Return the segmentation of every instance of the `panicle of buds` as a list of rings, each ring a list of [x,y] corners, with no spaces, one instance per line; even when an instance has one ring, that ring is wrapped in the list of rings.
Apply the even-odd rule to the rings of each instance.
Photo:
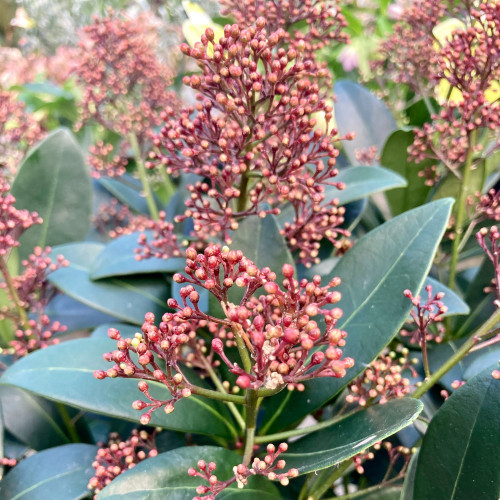
[[[142,141],[151,138],[153,127],[160,125],[160,111],[175,102],[174,94],[166,90],[172,79],[172,73],[158,58],[154,51],[156,34],[150,17],[146,14],[140,15],[135,19],[121,18],[111,12],[109,17],[101,19],[95,18],[94,23],[84,28],[81,34],[79,62],[76,71],[79,81],[84,87],[81,105],[83,110],[80,125],[91,118],[107,128],[123,136],[132,133]]]
[[[472,223],[476,224],[481,221],[486,220],[500,221],[500,190],[495,191],[492,187],[487,193],[483,194],[477,192],[473,195],[467,197],[467,205],[469,213],[469,217]]]
[[[266,21],[259,17],[255,25],[247,28],[228,24],[224,29],[225,36],[215,43],[212,30],[208,29],[193,49],[184,44],[180,49],[199,63],[202,73],[184,77],[184,82],[198,92],[196,106],[182,109],[177,114],[171,106],[163,114],[165,124],[154,140],[156,150],[150,153],[149,169],[157,165],[171,174],[185,172],[197,174],[204,179],[188,187],[191,195],[187,201],[185,214],[175,220],[181,221],[188,217],[194,219],[194,233],[208,237],[222,235],[230,244],[230,230],[236,230],[242,217],[280,213],[278,207],[286,203],[293,203],[296,221],[299,217],[309,232],[312,223],[336,225],[343,223],[342,213],[329,202],[324,207],[325,187],[334,186],[341,189],[345,186],[332,180],[337,175],[336,160],[339,153],[334,141],[352,137],[352,133],[342,139],[331,126],[333,107],[326,102],[326,92],[323,88],[329,74],[300,50],[286,45],[286,32],[281,28],[269,34],[265,29]],[[328,130],[324,132],[317,127],[316,113],[324,115]],[[295,222],[295,231],[286,231],[292,239],[300,228]],[[333,242],[339,233],[332,230],[329,237]],[[317,231],[324,235],[328,232],[323,228]],[[313,213],[321,214],[314,219]]]
[[[277,2],[270,0],[246,0],[242,1],[232,0],[221,0],[222,13],[234,17],[241,28],[257,23],[260,18],[265,18],[269,31],[285,30],[288,43],[295,48],[301,47],[308,55],[312,55],[332,41],[348,44],[349,36],[341,31],[348,25],[341,12],[337,1],[310,0],[288,0]],[[295,29],[292,34],[287,33],[294,24],[305,21],[307,25],[305,32]]]
[[[427,341],[434,341],[438,343],[443,340],[443,332],[440,327],[439,323],[443,321],[443,315],[449,310],[442,301],[445,293],[439,292],[433,295],[431,285],[426,285],[425,290],[427,293],[427,298],[424,304],[420,296],[414,297],[410,290],[405,290],[403,295],[412,301],[413,307],[410,314],[416,329],[410,331],[406,330],[401,331],[402,335],[411,337],[409,342],[421,344],[420,346]],[[437,333],[431,329],[431,325],[437,325]]]
[[[156,258],[167,259],[173,257],[178,257],[182,254],[177,240],[177,236],[174,232],[174,225],[166,220],[166,212],[160,211],[158,220],[149,219],[147,220],[145,229],[153,232],[152,238],[148,238],[147,234],[143,233],[140,235],[138,241],[139,247],[135,249],[136,257],[137,260],[144,260],[152,257]]]
[[[497,307],[500,307],[500,233],[497,226],[492,226],[488,232],[488,228],[483,228],[475,234],[479,244],[486,254],[488,258],[492,263],[494,268],[494,276],[493,283],[495,287],[495,303]]]
[[[117,341],[117,350],[107,353],[102,356],[106,361],[115,363],[108,371],[98,370],[94,372],[94,377],[98,379],[122,377],[139,379],[138,388],[150,402],[147,403],[141,400],[137,400],[132,403],[132,407],[139,411],[147,409],[140,419],[141,424],[146,425],[150,422],[152,412],[163,407],[166,414],[173,412],[175,403],[185,397],[189,397],[191,393],[189,381],[184,376],[178,363],[181,359],[180,349],[196,336],[196,323],[192,321],[187,321],[172,313],[165,313],[159,326],[155,326],[155,314],[147,313],[140,332],[137,332],[133,338],[122,338],[118,330],[110,328],[107,335],[112,339]],[[149,385],[146,381],[154,381],[164,385],[171,394],[171,398],[166,400],[159,400],[151,395]]]
[[[373,64],[374,69],[396,82],[407,84],[419,95],[430,91],[438,81],[437,75],[439,68],[438,53],[435,46],[435,39],[433,35],[433,30],[444,14],[446,7],[445,2],[441,0],[420,0],[410,3],[401,15],[401,21],[395,24],[393,34],[381,44],[380,51],[382,58]]]
[[[0,183],[0,256],[8,256],[12,248],[19,246],[19,237],[28,229],[33,225],[42,223],[42,220],[36,212],[30,212],[26,210],[18,210],[14,205],[16,201],[15,197],[9,193],[10,187],[8,183],[4,181]]]
[[[181,289],[182,306],[171,299],[167,304],[178,311],[177,315],[184,319],[202,319],[227,326],[231,329],[235,338],[244,341],[253,359],[250,373],[229,360],[224,351],[224,345],[220,338],[213,339],[212,348],[233,373],[238,376],[236,383],[242,389],[264,389],[278,390],[286,385],[290,389],[304,390],[303,382],[315,377],[343,377],[354,362],[351,358],[342,358],[342,348],[345,344],[346,332],[335,327],[342,316],[342,309],[332,306],[340,301],[341,293],[331,290],[340,284],[340,278],[334,278],[325,286],[321,286],[321,277],[315,276],[311,282],[294,280],[294,268],[289,263],[283,266],[283,289],[276,282],[276,275],[268,268],[259,269],[239,251],[230,251],[228,247],[221,248],[211,245],[200,255],[192,246],[187,251],[186,277],[179,273],[172,278],[179,283],[189,283],[207,289],[222,305],[226,318],[221,320],[200,312],[197,303],[200,297],[191,285]],[[234,286],[245,289],[239,304],[229,303],[229,289]],[[313,349],[324,345],[325,350],[316,352],[308,359]],[[263,288],[264,295],[256,296],[257,291]],[[325,325],[322,332],[321,323]]]
[[[262,475],[273,481],[279,481],[281,485],[286,486],[289,484],[289,478],[293,478],[298,477],[299,473],[297,469],[292,468],[286,472],[278,472],[284,470],[286,466],[286,462],[282,459],[278,460],[280,454],[287,451],[288,447],[287,443],[282,443],[277,447],[272,444],[267,445],[266,450],[267,453],[263,459],[255,457],[250,468],[242,464],[233,467],[234,476],[226,481],[220,481],[214,473],[217,465],[213,462],[207,463],[203,460],[199,460],[197,464],[197,469],[193,467],[188,470],[188,474],[192,477],[199,477],[207,481],[209,485],[199,485],[196,491],[200,496],[195,496],[192,500],[214,500],[217,495],[226,488],[236,481],[238,488],[244,488],[248,481],[249,476]]]
[[[374,459],[377,452],[384,450],[388,453],[389,463],[386,472],[380,486],[404,478],[412,455],[414,450],[402,445],[394,446],[390,441],[383,441],[376,443],[373,447],[373,451],[369,450],[361,453],[352,458],[356,469],[359,474],[364,474],[363,462]]]
[[[55,334],[65,332],[67,328],[58,321],[52,322],[44,312],[47,305],[56,292],[55,288],[48,282],[47,277],[50,273],[69,264],[67,260],[60,254],[54,262],[48,255],[52,252],[50,247],[45,248],[35,247],[34,252],[27,259],[22,261],[23,271],[19,276],[11,277],[4,274],[5,282],[0,284],[0,288],[6,289],[11,301],[10,305],[3,307],[0,311],[0,317],[12,320],[16,326],[15,339],[10,343],[16,357],[22,357],[29,353],[59,343],[59,338],[53,338]],[[32,313],[32,318],[20,316],[19,309],[24,310],[28,313]],[[3,274],[9,271],[5,268]]]
[[[33,144],[42,138],[44,134],[38,122],[26,111],[24,103],[16,99],[16,94],[13,92],[0,90],[0,168],[8,170],[5,174],[14,175],[17,167],[22,158],[25,151]]]
[[[472,6],[469,13],[470,25],[453,32],[450,38],[441,48],[439,55],[439,62],[440,70],[437,77],[446,79],[450,85],[464,93],[473,94],[479,91],[485,93],[492,83],[500,81],[500,53],[498,42],[500,35],[500,6],[498,2],[483,1],[476,8]]]
[[[133,430],[131,436],[127,439],[123,441],[117,433],[110,433],[108,443],[100,443],[100,447],[92,465],[95,470],[95,474],[89,481],[88,488],[95,493],[94,499],[97,499],[97,495],[101,490],[122,473],[132,468],[145,459],[156,456],[158,453],[155,442],[156,431],[150,432],[143,430]]]
[[[403,397],[411,392],[412,388],[410,380],[404,376],[404,372],[408,371],[415,377],[417,374],[413,367],[417,360],[408,358],[409,350],[401,347],[394,351],[385,351],[376,359],[372,362],[369,366],[349,387],[349,393],[346,397],[346,402],[350,404],[356,402],[362,407],[376,403],[383,404],[392,399]]]
[[[126,171],[126,167],[128,163],[128,159],[122,154],[114,154],[114,145],[102,143],[104,142],[99,140],[96,144],[89,147],[89,154],[87,160],[92,169],[91,174],[93,178],[100,178],[102,174],[111,177],[117,177],[123,175]]]
[[[103,203],[98,207],[97,212],[92,218],[92,223],[96,230],[103,235],[108,235],[113,238],[121,234],[129,224],[136,216],[131,211],[127,205],[121,203],[115,198],[111,198],[108,203]],[[147,219],[143,215],[142,218]]]
[[[481,129],[497,130],[500,123],[498,102],[490,103],[485,97],[484,92],[478,91],[473,94],[463,92],[463,100],[458,103],[451,101],[445,104],[438,115],[433,115],[433,122],[423,124],[422,129],[415,129],[415,141],[408,150],[410,156],[417,164],[429,158],[440,162],[455,174],[465,162],[469,151],[472,147],[474,152],[480,151],[481,146],[471,144],[471,132]]]

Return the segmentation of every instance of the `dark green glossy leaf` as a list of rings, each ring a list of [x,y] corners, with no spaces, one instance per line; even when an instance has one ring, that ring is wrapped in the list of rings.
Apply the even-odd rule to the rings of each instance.
[[[330,201],[337,197],[341,206],[342,205],[365,197],[375,193],[401,187],[405,187],[407,183],[404,178],[388,169],[376,166],[358,166],[345,168],[334,178],[334,182],[345,182],[346,188],[342,190],[333,187],[327,189],[325,199],[326,201]]]
[[[53,249],[54,254],[63,254],[70,262],[70,266],[57,270],[49,275],[49,281],[69,296],[97,310],[133,324],[142,324],[145,312],[152,312],[160,316],[168,309],[165,302],[169,292],[166,282],[162,279],[146,278],[113,278],[93,282],[89,276],[89,270],[96,258],[102,251],[105,246],[95,243],[81,243],[60,246]]]
[[[428,276],[420,292],[423,301],[427,297],[427,293],[424,288],[428,285],[432,285],[432,292],[433,296],[439,292],[443,292],[445,295],[441,301],[448,307],[448,311],[442,316],[461,315],[465,315],[470,312],[470,308],[456,293],[438,281]]]
[[[282,455],[288,466],[297,468],[301,474],[323,469],[339,463],[357,454],[408,425],[419,415],[423,408],[423,404],[417,400],[408,398],[391,401],[383,405],[377,405],[371,408],[360,411],[325,429],[310,434],[289,445],[289,450]]]
[[[138,239],[141,232],[135,232],[128,235],[125,235],[113,240],[108,244],[104,248],[94,261],[90,273],[90,277],[94,280],[114,276],[121,276],[137,274],[152,273],[175,272],[182,268],[185,263],[185,258],[173,258],[167,259],[151,258],[137,261],[134,249],[139,248]],[[144,231],[150,241],[152,237],[152,231]]]
[[[71,443],[64,431],[64,425],[56,405],[52,402],[41,398],[14,387],[0,386],[0,398],[5,428],[15,437],[32,449],[41,450],[58,445]]]
[[[93,377],[94,370],[111,368],[111,364],[104,361],[101,355],[114,349],[117,344],[109,339],[92,339],[86,338],[69,341],[33,353],[17,362],[3,374],[0,383],[19,387],[39,395],[76,407],[102,414],[138,422],[142,413],[131,408],[132,402],[143,397],[137,387],[137,379],[112,379],[98,380]],[[231,418],[223,404],[195,396],[191,396],[176,403],[175,410],[170,416],[160,410],[152,413],[151,425],[187,432],[226,437],[232,437]],[[159,399],[170,399],[170,393],[160,383],[150,382],[151,394]],[[199,386],[205,384],[192,373],[188,378]]]
[[[97,447],[89,444],[70,444],[50,449],[38,453],[25,459],[9,472],[2,481],[0,492],[0,500],[76,500],[86,498],[89,493],[87,485],[94,472],[92,464],[97,452]]]
[[[16,198],[16,208],[36,211],[43,219],[43,224],[34,226],[21,237],[20,255],[24,259],[35,246],[58,245],[83,239],[88,232],[92,207],[92,191],[90,178],[86,168],[82,151],[70,132],[65,129],[59,129],[48,136],[31,150],[25,159],[13,183],[12,193]]]
[[[131,500],[190,500],[196,495],[196,487],[205,483],[198,477],[190,477],[186,472],[191,467],[196,467],[198,460],[203,459],[207,462],[212,461],[216,463],[217,467],[215,473],[220,480],[226,480],[234,475],[232,468],[241,463],[241,455],[222,448],[207,446],[181,448],[164,453],[141,463],[117,478],[99,494],[98,500],[116,500],[124,498]],[[272,482],[262,477],[251,477],[246,487],[238,490],[235,483],[218,495],[216,499],[231,500],[236,499],[247,500],[275,500],[280,498],[278,491]]]
[[[335,118],[341,136],[354,131],[356,135],[355,140],[343,142],[343,147],[352,164],[357,163],[355,151],[361,149],[365,149],[375,145],[380,153],[389,135],[396,129],[396,124],[390,112],[382,101],[361,85],[348,81],[338,81],[335,85],[334,89],[337,99],[335,103]]]
[[[347,376],[341,379],[314,380],[307,383],[304,393],[284,391],[270,400],[265,407],[264,425],[267,432],[274,432],[294,423],[329,400],[364,369],[399,331],[409,313],[411,302],[403,296],[403,289],[409,289],[414,293],[420,290],[431,266],[432,260],[449,218],[452,200],[440,200],[412,210],[393,219],[361,238],[339,262],[325,281],[339,275],[343,282],[338,289],[343,295],[338,305],[345,313],[338,326],[348,332],[344,354],[355,359],[355,366],[349,370]],[[294,410],[281,413],[287,404],[291,404]]]
[[[384,488],[380,489],[356,496],[356,500],[400,500],[401,492],[401,488],[395,487]]]
[[[122,203],[128,206],[135,212],[148,214],[149,212],[146,199],[141,194],[141,189],[140,182],[130,176],[126,175],[119,179],[108,178],[104,177],[98,180],[100,184]]]
[[[401,500],[413,500],[413,494],[415,477],[418,459],[419,454],[421,450],[418,449],[411,458],[405,477],[403,487],[401,494]]]
[[[469,381],[447,399],[440,410],[432,420],[423,441],[417,465],[413,500],[441,499],[454,500],[486,499],[497,500],[500,489],[500,463],[494,458],[500,456],[500,382],[491,376],[492,366]]]
[[[408,160],[408,155],[407,148],[413,143],[414,135],[412,131],[407,131],[397,130],[391,134],[386,143],[382,152],[380,163],[384,166],[399,174],[407,180],[407,188],[394,190],[386,194],[393,215],[397,215],[411,209],[423,204],[427,199],[431,188],[425,185],[425,178],[419,177],[418,173],[431,163],[423,162],[417,165],[413,162]]]

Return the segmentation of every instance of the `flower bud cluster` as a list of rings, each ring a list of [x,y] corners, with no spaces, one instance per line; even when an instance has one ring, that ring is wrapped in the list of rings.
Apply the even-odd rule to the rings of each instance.
[[[114,154],[114,146],[111,144],[106,144],[102,141],[98,141],[96,144],[89,147],[89,154],[87,160],[92,169],[91,174],[93,178],[99,178],[103,175],[110,177],[117,177],[123,175],[126,171],[126,167],[128,163],[128,159],[122,154]]]
[[[10,187],[8,183],[0,181],[0,256],[8,256],[12,248],[19,246],[19,237],[28,229],[33,225],[42,223],[42,220],[36,212],[30,212],[26,210],[19,210],[13,205],[16,201],[15,197],[9,193]]]
[[[415,377],[417,374],[413,367],[417,360],[408,358],[409,350],[405,348],[400,348],[395,351],[386,351],[373,361],[369,366],[349,387],[349,393],[346,397],[346,402],[350,404],[356,402],[362,407],[376,403],[383,404],[390,400],[403,397],[411,392],[412,388],[410,380],[403,375],[405,371],[409,371]]]
[[[111,433],[107,443],[100,443],[100,447],[92,465],[95,470],[95,474],[89,481],[88,488],[95,493],[95,499],[97,499],[97,495],[101,490],[122,473],[132,468],[145,459],[156,456],[158,453],[155,442],[156,430],[151,433],[145,430],[135,430],[134,428],[130,437],[123,441],[117,433]]]
[[[292,202],[296,219],[300,218],[306,223],[319,213],[318,222],[330,224],[330,228],[343,222],[342,213],[330,203],[323,207],[326,186],[345,187],[332,181],[337,173],[336,160],[339,153],[334,142],[341,139],[331,126],[333,109],[327,102],[323,88],[329,73],[305,55],[300,48],[286,47],[286,32],[281,28],[271,34],[266,31],[264,18],[257,18],[255,26],[243,28],[235,24],[224,27],[224,36],[216,43],[213,32],[209,27],[193,49],[184,44],[180,50],[197,61],[202,73],[184,77],[184,82],[198,92],[196,106],[175,111],[171,106],[163,114],[165,124],[154,140],[156,150],[150,153],[149,169],[157,165],[171,174],[185,172],[197,174],[203,179],[188,187],[191,195],[187,201],[185,214],[177,217],[177,221],[193,217],[196,236],[222,236],[230,243],[230,230],[236,230],[242,217],[280,213],[278,206]],[[327,124],[326,133],[318,129],[315,114],[324,115]],[[330,237],[334,242],[337,234],[332,231]]]
[[[269,31],[276,31],[281,28],[287,32],[287,42],[295,48],[302,47],[305,52],[311,56],[332,41],[343,43],[348,43],[349,39],[348,35],[342,32],[347,23],[338,6],[338,2],[317,0],[288,0],[277,2],[270,0],[221,0],[222,13],[234,17],[239,25],[243,27],[254,24],[262,17],[266,19]],[[292,26],[301,22],[306,22],[308,26],[305,32],[296,29],[290,34]]]
[[[401,15],[401,21],[395,24],[393,34],[380,45],[381,59],[373,63],[373,68],[393,81],[406,84],[420,95],[431,91],[438,81],[439,61],[435,45],[435,39],[432,31],[444,15],[447,4],[444,0],[420,0],[416,2],[411,2]]]
[[[266,449],[267,453],[263,459],[255,457],[250,468],[242,464],[233,467],[234,476],[228,480],[224,481],[220,481],[214,473],[217,465],[213,462],[207,463],[203,460],[199,460],[197,464],[197,469],[192,467],[188,470],[188,474],[193,477],[199,477],[207,481],[210,485],[199,485],[196,491],[199,495],[205,495],[193,497],[193,500],[214,500],[217,494],[218,494],[230,485],[236,482],[239,488],[244,488],[248,481],[249,476],[262,475],[273,481],[279,481],[281,485],[286,486],[289,484],[289,478],[293,478],[298,477],[299,473],[297,469],[292,468],[286,472],[277,472],[284,470],[286,466],[285,460],[277,460],[280,454],[287,451],[288,447],[287,443],[281,443],[277,448],[272,444],[267,445]]]
[[[93,24],[84,28],[81,34],[79,63],[76,69],[78,80],[84,86],[81,106],[83,110],[80,125],[90,119],[123,136],[133,133],[142,141],[151,137],[153,127],[160,125],[160,110],[175,102],[174,95],[166,89],[172,81],[172,73],[158,58],[154,51],[156,36],[150,17],[144,14],[135,19],[123,19],[111,12],[109,17],[101,19],[96,18]]]
[[[111,198],[109,202],[100,204],[95,215],[92,218],[92,222],[93,226],[98,232],[104,236],[109,235],[109,237],[114,238],[125,233],[127,227],[136,216],[131,211],[127,205],[121,203],[115,198]],[[141,218],[145,219],[147,217],[143,216]]]
[[[3,307],[0,311],[0,317],[11,319],[16,326],[15,339],[10,343],[16,357],[22,357],[29,353],[58,343],[59,339],[53,336],[58,333],[63,333],[68,329],[58,321],[52,322],[44,312],[49,302],[57,292],[47,279],[48,274],[66,266],[70,263],[60,254],[54,262],[49,255],[51,251],[50,247],[45,248],[35,247],[34,253],[20,263],[24,268],[22,273],[18,276],[9,278],[12,288],[7,287],[7,282],[0,284],[0,288],[6,289],[12,304]],[[22,318],[19,314],[19,307],[32,315],[31,319]]]
[[[165,313],[159,326],[155,326],[155,314],[147,313],[140,332],[136,333],[133,338],[122,338],[118,330],[110,328],[107,335],[112,339],[117,341],[117,350],[103,354],[105,361],[116,363],[108,371],[98,370],[94,372],[94,377],[98,379],[122,377],[140,379],[138,387],[150,403],[139,400],[133,402],[132,407],[139,411],[148,408],[147,412],[142,415],[140,419],[141,424],[146,425],[150,422],[152,412],[162,407],[167,414],[173,412],[175,403],[181,399],[191,395],[190,384],[184,376],[178,364],[181,357],[180,349],[196,336],[196,323],[184,320],[177,314]],[[145,381],[154,381],[164,385],[171,394],[171,399],[165,400],[159,400],[151,395],[149,384]]]
[[[415,162],[419,163],[429,158],[441,163],[452,172],[457,173],[459,168],[465,163],[470,148],[474,148],[473,152],[480,152],[481,146],[471,144],[471,132],[481,129],[497,130],[500,124],[499,102],[493,103],[488,102],[483,92],[478,91],[473,94],[462,92],[463,100],[458,103],[451,101],[444,105],[439,115],[433,115],[433,122],[423,124],[422,129],[415,129],[415,141],[408,149],[409,155]]]
[[[424,304],[420,296],[414,297],[409,289],[404,291],[403,295],[412,301],[413,307],[410,314],[416,328],[409,331],[403,329],[401,332],[403,336],[410,336],[410,343],[418,343],[422,347],[426,341],[434,341],[440,343],[443,339],[443,331],[440,327],[439,323],[443,321],[443,315],[449,310],[442,301],[445,293],[439,292],[433,295],[431,285],[427,285],[425,289],[427,293],[427,298]],[[437,325],[437,333],[431,329],[431,325]]]
[[[14,92],[0,90],[0,168],[7,170],[6,174],[13,175],[16,173],[16,169],[28,147],[42,138],[44,134],[38,122],[26,111],[24,103],[18,100]]]
[[[388,453],[389,463],[383,480],[380,485],[383,486],[385,482],[393,482],[399,478],[404,478],[411,458],[414,450],[402,445],[394,446],[390,441],[383,441],[376,443],[373,447],[373,451],[369,450],[361,453],[352,458],[353,461],[358,474],[364,474],[365,470],[362,464],[367,460],[374,460],[377,451],[384,450]]]
[[[494,279],[492,280],[495,287],[495,303],[497,307],[500,307],[500,233],[497,226],[493,226],[488,230],[487,228],[483,228],[475,234],[480,246],[486,254],[488,258],[492,263],[494,268]],[[488,237],[488,240],[485,238]]]
[[[467,204],[471,209],[470,219],[476,223],[483,220],[488,219],[486,220],[500,221],[500,190],[495,191],[492,187],[485,195],[477,192],[474,195],[467,198]]]
[[[219,300],[226,316],[225,320],[209,317],[198,309],[199,294],[191,287],[182,288],[183,306],[170,298],[168,305],[178,311],[182,318],[204,319],[229,326],[234,336],[244,341],[253,359],[250,373],[229,360],[225,353],[223,339],[213,338],[212,348],[233,373],[238,375],[236,383],[242,389],[255,389],[264,388],[274,390],[287,386],[291,389],[303,390],[303,381],[316,377],[343,377],[354,362],[351,358],[342,358],[341,347],[345,345],[346,332],[335,327],[343,312],[339,307],[328,308],[340,301],[341,293],[330,290],[340,284],[340,278],[333,278],[327,286],[321,286],[321,277],[315,276],[311,282],[294,280],[294,268],[289,263],[283,266],[283,290],[276,282],[276,275],[268,268],[259,269],[239,251],[231,251],[226,247],[209,246],[201,255],[192,247],[187,250],[186,276],[179,273],[172,278],[178,283],[191,283],[205,288]],[[234,286],[245,289],[239,305],[228,302],[229,289]],[[309,360],[309,355],[316,347],[325,346],[325,351],[316,351]],[[266,295],[256,296],[256,292],[262,288]],[[324,323],[324,330],[319,326]]]
[[[160,211],[158,220],[149,219],[147,220],[145,229],[152,231],[153,235],[150,240],[144,232],[140,235],[138,241],[139,247],[135,249],[136,257],[137,260],[147,259],[152,257],[156,258],[167,259],[173,257],[179,257],[181,253],[176,234],[174,232],[174,225],[166,220],[166,212]]]

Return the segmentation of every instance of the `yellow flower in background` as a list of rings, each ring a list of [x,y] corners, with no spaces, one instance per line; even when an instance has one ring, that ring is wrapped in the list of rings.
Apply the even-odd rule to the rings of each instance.
[[[220,38],[224,36],[224,30],[222,26],[213,22],[211,18],[208,14],[200,5],[190,1],[191,0],[183,0],[182,5],[186,14],[189,17],[183,23],[182,28],[183,34],[188,44],[192,47],[194,47],[195,43],[200,41],[201,37],[209,27],[213,29],[215,37],[213,42],[217,43]],[[209,53],[212,49],[210,44],[207,49]]]
[[[465,30],[466,26],[464,22],[455,18],[450,18],[436,25],[433,30],[433,34],[436,40],[435,45],[436,51],[447,44],[452,38],[454,32],[458,30]],[[446,79],[442,79],[439,83],[435,91],[437,100],[441,104],[447,101],[458,103],[463,102],[463,96],[461,91],[455,87],[450,90],[450,84]],[[487,101],[492,102],[500,98],[500,85],[498,81],[494,81],[485,92],[485,97]]]

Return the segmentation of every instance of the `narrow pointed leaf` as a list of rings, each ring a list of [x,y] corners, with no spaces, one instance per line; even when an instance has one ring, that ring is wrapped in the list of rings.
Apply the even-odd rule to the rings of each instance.
[[[168,288],[165,280],[150,278],[112,278],[95,282],[90,279],[89,271],[94,261],[103,249],[103,245],[95,243],[81,243],[61,246],[53,249],[53,254],[63,254],[70,262],[69,266],[58,270],[49,275],[49,281],[66,294],[76,300],[97,310],[133,324],[142,324],[145,312],[152,312],[160,316],[168,309],[165,301],[168,297]]]
[[[380,153],[388,137],[397,127],[392,115],[383,102],[362,86],[356,83],[344,80],[336,83],[334,89],[337,99],[335,103],[335,117],[340,135],[344,135],[354,131],[356,135],[353,141],[344,141],[343,147],[352,164],[356,163],[356,150],[369,148],[375,145]]]
[[[212,461],[216,463],[217,467],[215,473],[220,480],[226,480],[234,475],[232,468],[241,463],[242,457],[237,453],[222,448],[207,446],[198,446],[179,448],[159,455],[141,463],[118,477],[99,494],[98,500],[116,500],[124,498],[131,500],[190,500],[196,495],[196,487],[206,483],[198,477],[190,477],[186,472],[191,467],[196,467],[198,460],[203,459],[207,462]],[[238,489],[235,483],[217,496],[217,500],[273,500],[281,498],[277,489],[272,482],[262,477],[251,477],[244,489]]]
[[[415,420],[423,408],[423,404],[417,400],[406,398],[391,401],[383,405],[378,405],[358,412],[325,429],[310,434],[290,444],[287,452],[282,455],[288,467],[297,468],[301,474],[323,469],[339,463],[357,454],[405,427]]]
[[[172,258],[166,259],[152,258],[140,260],[136,259],[135,249],[139,248],[138,240],[139,236],[143,232],[135,232],[130,234],[122,236],[113,240],[104,247],[102,251],[96,258],[91,268],[90,275],[91,279],[94,280],[115,276],[123,276],[137,274],[175,272],[182,268],[185,263],[185,258]],[[150,241],[152,237],[152,231],[144,231]]]
[[[500,455],[500,382],[491,376],[492,366],[473,378],[448,398],[432,420],[422,443],[417,466],[413,499],[418,500],[439,499],[456,500],[483,499],[497,499],[500,489],[500,463],[495,458]]]
[[[345,312],[338,326],[347,331],[346,345],[343,349],[344,355],[354,358],[355,364],[344,378],[314,380],[306,384],[306,390],[302,392],[283,391],[277,396],[269,400],[265,407],[264,426],[266,432],[273,432],[299,421],[306,415],[332,398],[370,363],[397,333],[408,316],[412,303],[403,296],[404,289],[409,289],[415,294],[420,290],[428,273],[436,250],[446,226],[453,201],[448,199],[431,203],[400,215],[364,236],[354,246],[339,262],[325,282],[337,275],[343,280],[338,289],[342,294],[342,299],[337,305]],[[281,413],[289,403],[294,410]]]
[[[23,460],[5,476],[1,483],[0,494],[0,500],[75,500],[87,498],[89,492],[87,485],[94,472],[92,464],[97,452],[97,447],[89,444],[69,444],[40,452]]]
[[[400,187],[404,187],[408,184],[404,178],[390,170],[377,166],[357,166],[344,169],[334,178],[334,182],[344,182],[346,185],[346,189],[340,190],[334,187],[328,188],[325,194],[325,200],[330,201],[337,197],[340,205],[361,199],[375,193]]]
[[[93,372],[100,369],[107,370],[113,365],[102,360],[103,354],[116,348],[116,343],[106,339],[87,338],[73,340],[35,352],[17,362],[6,371],[0,379],[0,383],[18,387],[50,399],[93,412],[138,422],[142,412],[132,409],[132,402],[143,397],[137,387],[137,380],[127,378],[98,380],[93,377]],[[167,416],[161,409],[152,413],[151,425],[187,432],[219,436],[228,438],[232,436],[231,417],[222,403],[192,395],[176,403],[174,412]],[[162,384],[149,382],[152,395],[160,399],[170,399],[170,393]],[[192,373],[188,378],[199,386],[205,384]]]
[[[36,211],[43,219],[43,224],[34,226],[21,237],[20,256],[25,259],[35,246],[58,245],[65,243],[82,240],[88,232],[92,207],[92,192],[91,181],[86,168],[82,151],[69,130],[60,129],[51,133],[31,150],[21,166],[12,186],[12,193],[16,198],[16,208]]]

